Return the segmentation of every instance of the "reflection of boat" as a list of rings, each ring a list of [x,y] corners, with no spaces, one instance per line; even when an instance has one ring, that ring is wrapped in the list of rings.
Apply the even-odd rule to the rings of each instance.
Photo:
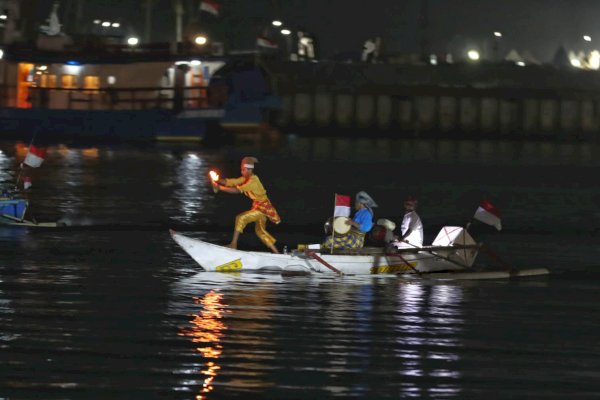
[[[10,196],[0,197],[0,224],[5,225],[33,227],[57,227],[62,226],[65,224],[54,222],[38,222],[34,220],[29,220],[25,219],[26,212],[29,204],[27,200]]]
[[[172,238],[206,271],[227,272],[246,271],[308,273],[333,273],[362,275],[366,274],[395,273],[399,272],[417,274],[431,278],[451,277],[455,276],[459,279],[492,279],[549,274],[544,268],[517,271],[483,272],[470,272],[481,245],[476,244],[467,232],[457,227],[444,227],[441,232],[450,228],[454,228],[461,231],[455,236],[460,242],[452,240],[444,245],[438,245],[442,242],[436,238],[433,246],[402,248],[393,253],[387,253],[384,248],[365,248],[348,252],[337,251],[330,255],[328,250],[322,253],[317,250],[294,251],[289,254],[275,254],[260,252],[236,250],[194,239],[171,230]]]

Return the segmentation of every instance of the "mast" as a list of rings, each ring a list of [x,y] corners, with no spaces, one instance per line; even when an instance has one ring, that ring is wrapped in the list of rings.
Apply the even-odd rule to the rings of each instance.
[[[429,39],[429,13],[428,0],[421,0],[421,8],[419,20],[420,34],[420,48],[421,56],[423,60],[428,60],[429,55],[430,51],[429,46],[430,46]]]
[[[182,0],[174,0],[174,6],[176,18],[176,42],[178,43],[182,42],[182,28],[183,22],[182,22],[184,10],[182,2]]]

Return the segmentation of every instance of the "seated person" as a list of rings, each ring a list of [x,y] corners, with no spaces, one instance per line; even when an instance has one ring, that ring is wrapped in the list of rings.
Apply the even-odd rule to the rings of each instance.
[[[399,248],[423,247],[423,226],[420,218],[416,212],[416,209],[418,202],[415,197],[410,196],[404,201],[405,213],[401,225],[401,236],[397,237],[395,241],[391,244]]]
[[[321,247],[326,249],[332,247],[336,249],[357,249],[362,248],[364,244],[365,234],[369,232],[373,226],[373,213],[372,208],[377,207],[377,205],[371,197],[365,192],[361,191],[356,195],[355,204],[356,213],[352,219],[348,219],[345,223],[351,226],[350,230],[347,234],[341,235],[333,235],[328,237]]]

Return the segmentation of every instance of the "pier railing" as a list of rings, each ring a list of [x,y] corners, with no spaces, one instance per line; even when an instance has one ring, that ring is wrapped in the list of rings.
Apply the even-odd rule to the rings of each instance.
[[[34,87],[28,88],[28,95],[24,100],[26,107],[51,109],[86,110],[133,110],[156,109],[171,109],[176,110],[209,108],[222,106],[223,102],[218,94],[213,92],[206,86],[196,86],[192,87],[173,88],[155,87],[133,88],[114,88],[108,87],[95,89],[75,88],[71,89]]]

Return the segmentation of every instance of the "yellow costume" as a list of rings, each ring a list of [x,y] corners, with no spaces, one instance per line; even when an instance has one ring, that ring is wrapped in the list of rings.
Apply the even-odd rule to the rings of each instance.
[[[235,231],[242,234],[247,224],[255,222],[255,231],[260,240],[267,246],[272,246],[277,240],[266,231],[266,222],[267,218],[275,224],[279,224],[281,220],[277,212],[268,199],[266,192],[258,176],[253,175],[248,178],[243,177],[230,179],[225,179],[225,186],[235,187],[242,193],[251,199],[253,202],[251,210],[238,214],[235,223]]]

